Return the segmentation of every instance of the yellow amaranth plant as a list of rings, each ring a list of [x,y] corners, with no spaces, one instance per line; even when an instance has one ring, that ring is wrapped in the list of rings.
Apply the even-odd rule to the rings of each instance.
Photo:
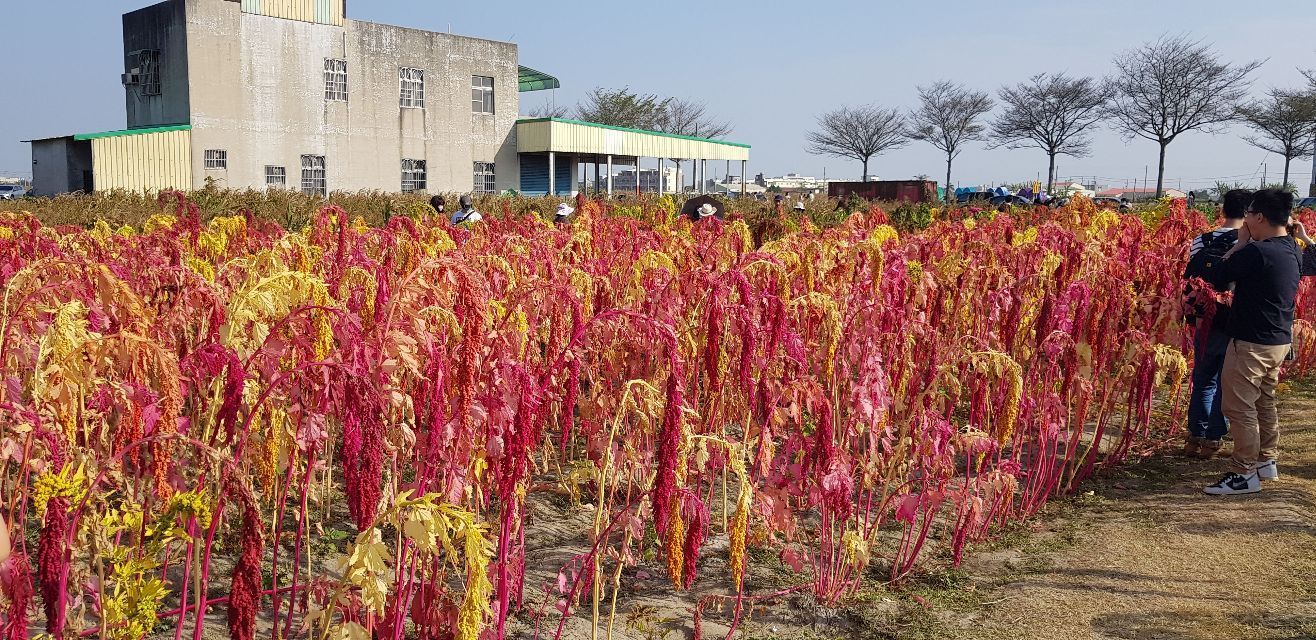
[[[152,216],[144,223],[142,233],[149,234],[159,230],[172,228],[178,221],[176,217],[172,215],[162,214],[157,214]]]
[[[216,277],[215,268],[211,263],[202,258],[194,256],[189,256],[184,259],[184,264],[190,269],[206,280],[213,283]]]
[[[728,527],[729,549],[729,568],[737,590],[743,589],[743,580],[746,561],[746,553],[749,518],[752,505],[753,490],[746,467],[744,447],[738,447],[734,455],[730,455],[730,467],[739,481],[739,491],[734,515]]]
[[[835,357],[839,345],[841,326],[841,316],[835,300],[825,294],[814,292],[798,298],[790,303],[790,310],[809,309],[816,311],[821,317],[822,338],[826,356],[824,363],[824,373],[826,377],[830,378],[834,370],[835,364]]]
[[[1005,382],[1007,389],[1005,402],[999,422],[993,426],[997,444],[1004,445],[1013,434],[1019,414],[1023,383],[1022,369],[1018,363],[1007,354],[995,351],[974,354],[974,368],[979,374],[987,376],[991,382]]]
[[[317,277],[300,271],[284,271],[247,284],[234,295],[229,304],[227,321],[220,331],[223,343],[233,348],[242,356],[248,355],[264,343],[272,326],[296,309],[305,306],[329,306],[331,301],[325,283]],[[316,335],[315,340],[316,357],[323,360],[333,348],[333,336],[327,313],[318,311],[313,314]]]
[[[1184,356],[1179,350],[1164,344],[1158,344],[1153,347],[1154,351],[1153,358],[1156,365],[1155,384],[1159,386],[1167,383],[1177,391],[1187,375],[1188,364]]]
[[[38,476],[33,485],[32,497],[33,505],[38,519],[44,518],[48,502],[56,498],[65,498],[71,506],[76,505],[82,501],[86,495],[90,483],[83,464],[79,464],[75,469],[71,463],[67,463],[59,473],[43,473]]]
[[[340,302],[345,302],[350,296],[351,287],[360,287],[363,292],[363,305],[361,311],[362,320],[367,328],[373,325],[375,318],[375,301],[378,284],[373,274],[359,267],[354,266],[347,269],[339,283],[337,297]]]

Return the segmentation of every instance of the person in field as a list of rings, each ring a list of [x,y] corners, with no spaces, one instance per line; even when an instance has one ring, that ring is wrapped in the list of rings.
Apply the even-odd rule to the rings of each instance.
[[[446,199],[441,195],[434,195],[430,200],[430,205],[437,213],[442,214],[445,212],[446,204]]]
[[[451,222],[454,226],[466,223],[476,223],[482,221],[482,215],[474,208],[472,199],[470,195],[463,195],[460,199],[459,204],[460,206],[458,210],[454,212],[451,218]]]
[[[575,209],[566,203],[559,203],[554,214],[554,223],[558,225],[564,225],[569,223],[572,215],[575,211]]]
[[[1306,230],[1295,224],[1290,234],[1290,219],[1294,205],[1292,193],[1278,189],[1257,190],[1248,208],[1236,242],[1216,268],[1216,280],[1235,284],[1235,292],[1226,332],[1230,338],[1221,375],[1223,410],[1234,446],[1228,473],[1204,490],[1209,495],[1237,495],[1261,492],[1261,481],[1278,478],[1278,452],[1279,426],[1275,393],[1282,366],[1292,355],[1292,328],[1300,276],[1312,274],[1293,235],[1306,239]]]
[[[7,526],[4,516],[0,516],[0,563],[4,562],[8,559],[12,552],[12,548]]]
[[[1189,297],[1188,321],[1195,326],[1192,386],[1188,410],[1188,432],[1182,454],[1186,457],[1206,460],[1216,456],[1228,431],[1222,405],[1223,389],[1219,381],[1230,339],[1226,332],[1230,309],[1227,304],[1216,303],[1211,313],[1207,302],[1199,298],[1211,295],[1186,282],[1186,292]],[[1231,190],[1223,197],[1222,220],[1220,226],[1195,238],[1189,247],[1189,260],[1184,276],[1186,281],[1202,279],[1216,291],[1225,292],[1231,288],[1230,283],[1212,282],[1213,269],[1237,242],[1239,229],[1244,226],[1244,218],[1252,197],[1251,190]]]

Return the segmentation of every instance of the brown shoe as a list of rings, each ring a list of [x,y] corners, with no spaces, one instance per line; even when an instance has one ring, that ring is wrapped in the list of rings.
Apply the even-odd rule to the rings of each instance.
[[[1201,441],[1196,437],[1191,435],[1186,438],[1184,446],[1181,452],[1181,457],[1193,458],[1197,458],[1200,456],[1201,448]]]
[[[1222,441],[1218,440],[1211,440],[1199,439],[1197,443],[1197,452],[1195,455],[1196,458],[1202,460],[1210,460],[1215,458],[1219,453],[1222,446]]]

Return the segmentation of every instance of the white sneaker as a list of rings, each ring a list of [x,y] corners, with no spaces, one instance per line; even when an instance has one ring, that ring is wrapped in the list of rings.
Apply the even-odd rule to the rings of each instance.
[[[1252,466],[1255,473],[1261,480],[1275,480],[1279,478],[1279,474],[1276,460],[1269,460]]]
[[[1258,473],[1254,472],[1244,476],[1231,472],[1222,477],[1217,483],[1205,488],[1204,492],[1209,495],[1238,495],[1258,493],[1262,490]]]

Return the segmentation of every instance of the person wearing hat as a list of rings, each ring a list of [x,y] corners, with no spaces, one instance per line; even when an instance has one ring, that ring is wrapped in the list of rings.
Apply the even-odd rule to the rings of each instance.
[[[458,225],[465,223],[475,223],[482,220],[482,215],[474,209],[473,201],[470,195],[463,195],[460,199],[460,208],[451,216],[451,224]]]
[[[806,209],[804,202],[802,200],[798,200],[794,207],[794,211],[799,212],[804,212]]]
[[[566,224],[569,220],[570,216],[574,213],[575,209],[571,207],[566,203],[560,203],[557,208],[554,215],[554,224]]]
[[[716,206],[710,203],[705,203],[698,208],[695,212],[695,220],[699,221],[716,218],[720,220],[721,216]]]
[[[446,200],[443,195],[434,195],[430,200],[430,205],[437,213],[441,214],[445,212]]]

